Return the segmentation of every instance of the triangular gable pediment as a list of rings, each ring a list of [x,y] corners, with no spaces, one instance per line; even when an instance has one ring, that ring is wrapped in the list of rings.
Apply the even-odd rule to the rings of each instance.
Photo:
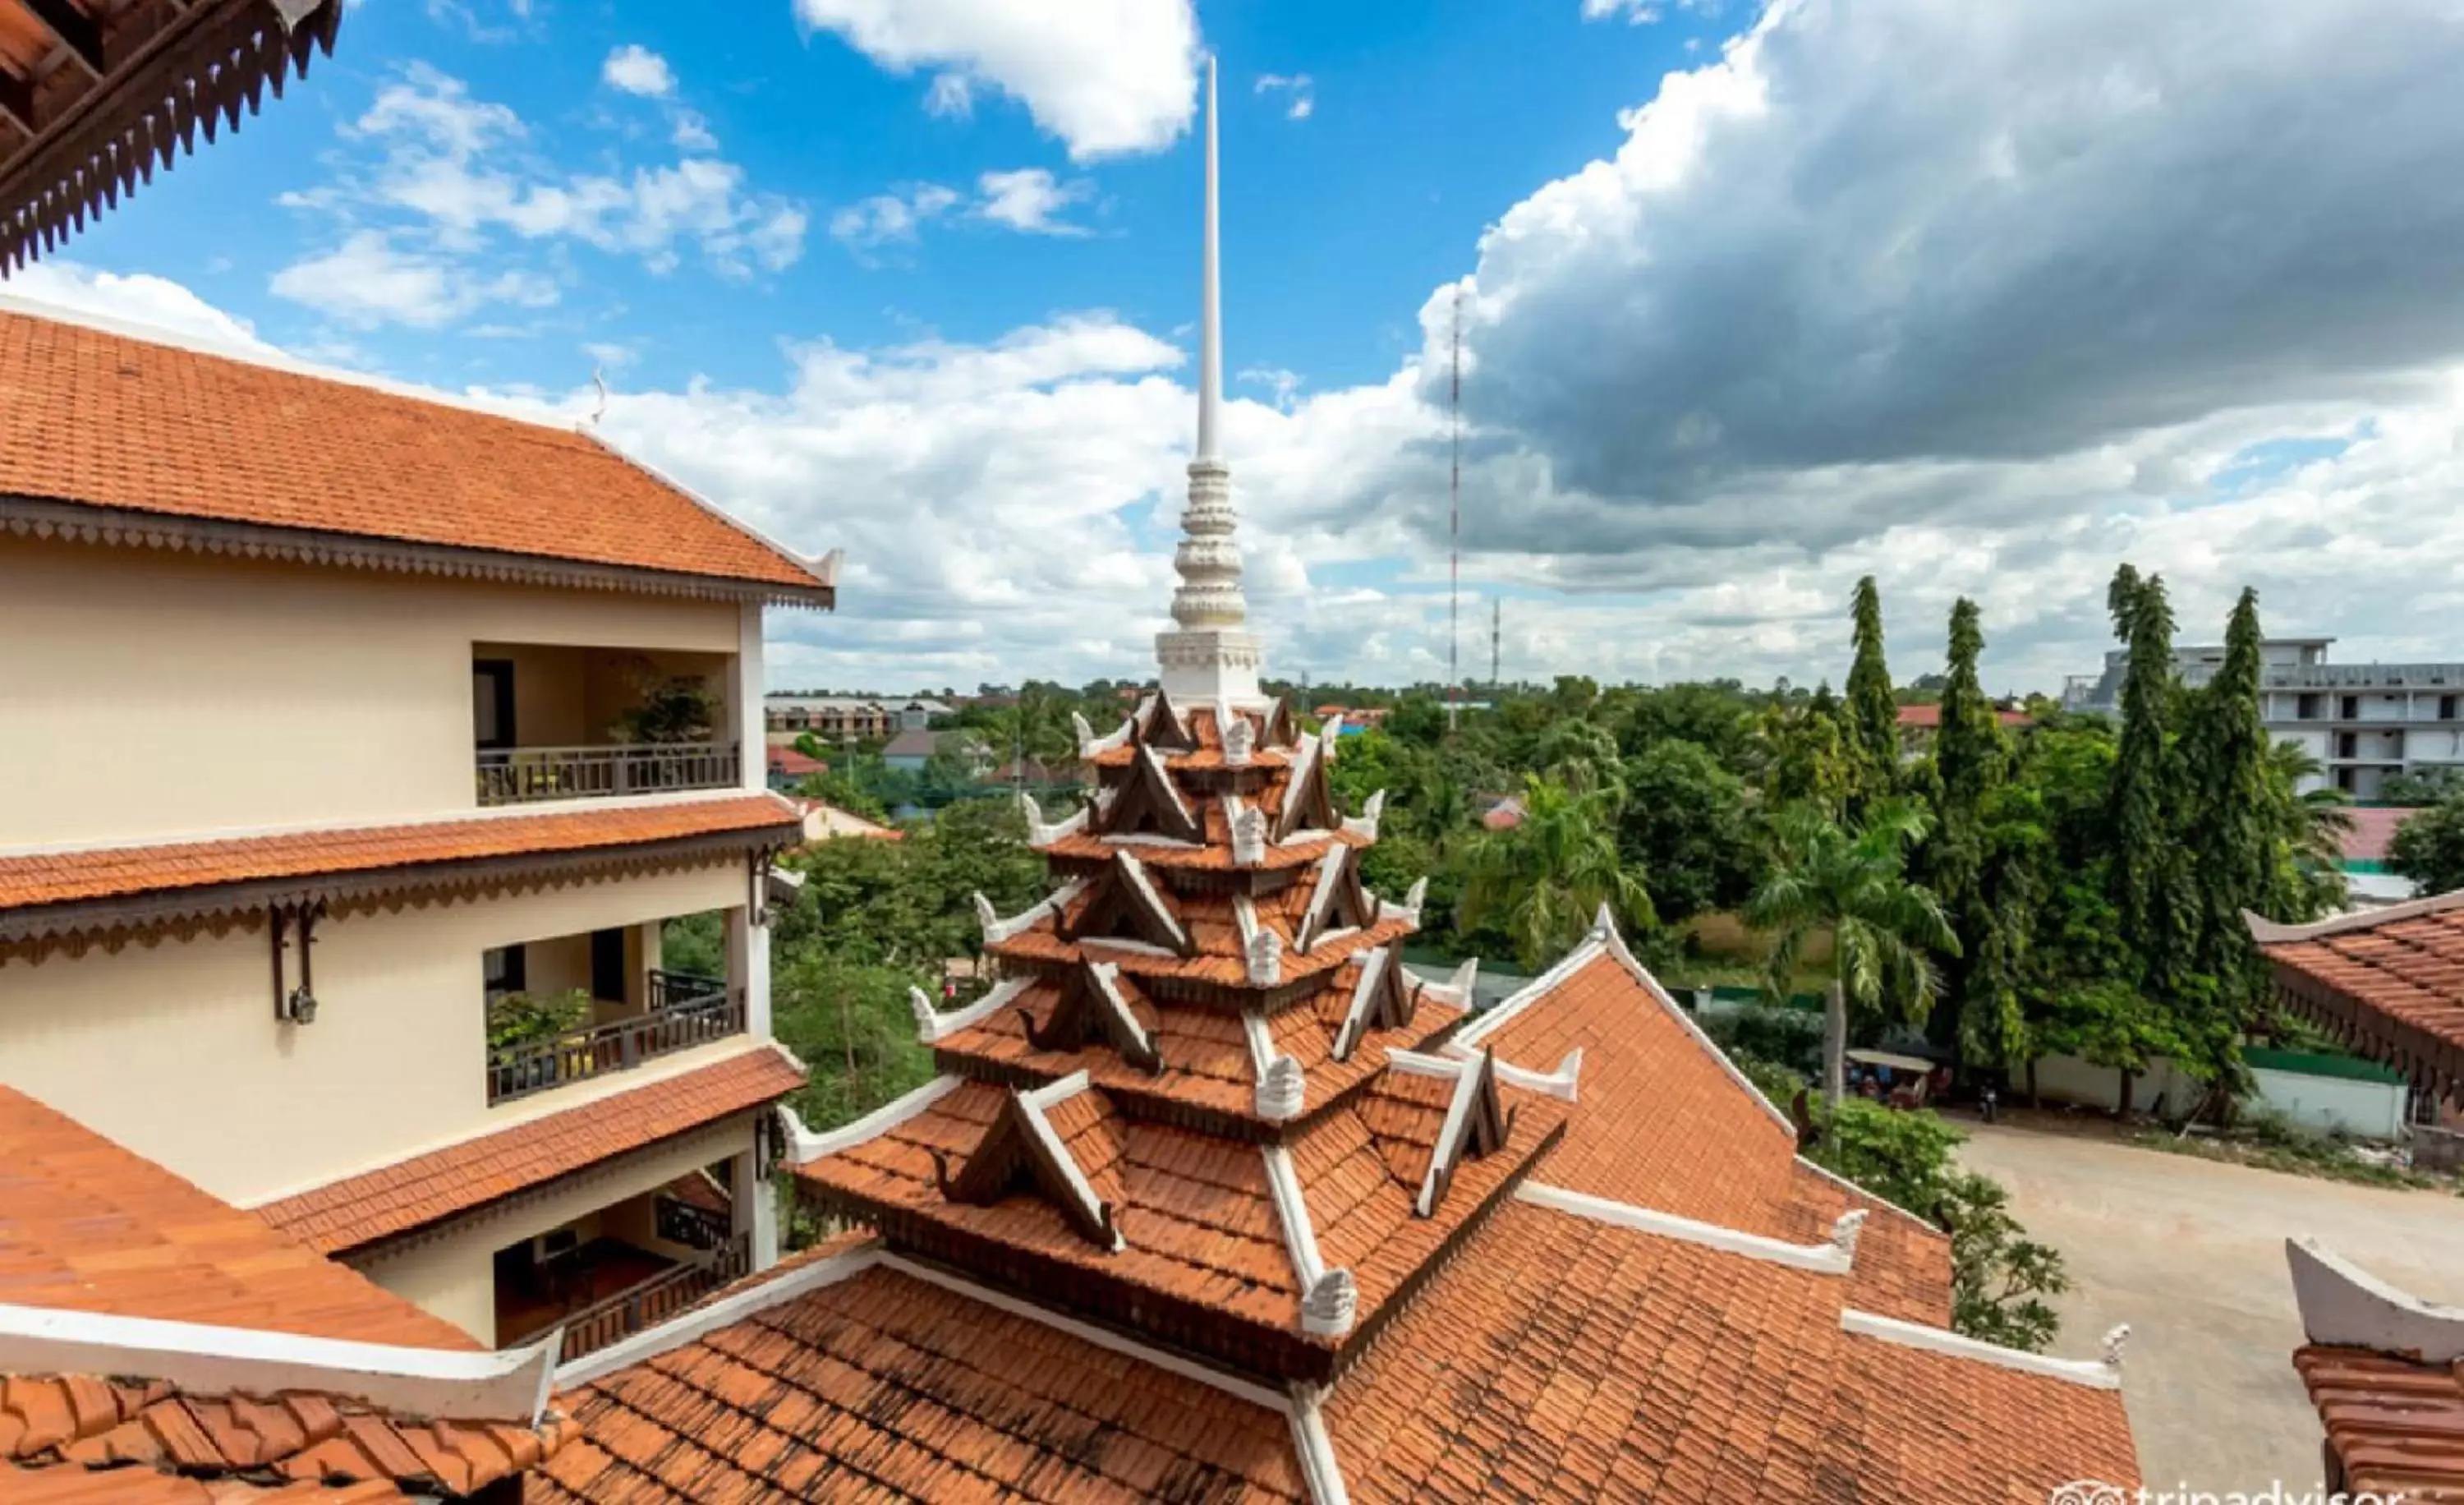
[[[946,1202],[987,1206],[1016,1193],[1030,1192],[1052,1204],[1075,1231],[1104,1249],[1121,1248],[1111,1204],[1099,1199],[1045,1116],[1048,1106],[1088,1089],[1084,1072],[1036,1091],[1008,1093],[997,1117],[953,1175],[948,1157],[940,1150],[930,1150],[937,1187]]]
[[[1333,797],[1323,743],[1313,737],[1301,742],[1291,772],[1285,785],[1273,830],[1273,840],[1281,844],[1307,830],[1335,831],[1343,824]]]
[[[1369,1030],[1407,1028],[1415,1015],[1421,986],[1419,981],[1409,977],[1400,958],[1399,945],[1391,943],[1363,957],[1345,1016],[1333,1041],[1332,1054],[1337,1061],[1347,1061]]]
[[[1164,1068],[1154,1035],[1131,1008],[1115,966],[1083,962],[1067,975],[1051,1012],[1040,1028],[1025,1007],[1019,1008],[1029,1043],[1040,1051],[1075,1051],[1098,1043],[1109,1045],[1123,1059],[1154,1074]]]
[[[1160,688],[1142,704],[1133,719],[1133,744],[1170,753],[1195,752],[1197,743],[1185,715],[1172,700],[1167,692]]]
[[[1310,901],[1295,937],[1294,949],[1305,954],[1328,934],[1340,930],[1363,928],[1375,923],[1377,911],[1359,876],[1357,850],[1346,845],[1331,846],[1317,867]]]
[[[1064,918],[1061,939],[1072,941],[1117,939],[1156,946],[1180,956],[1193,955],[1194,940],[1172,901],[1142,864],[1127,852],[1116,852],[1112,863],[1096,881],[1095,892],[1073,919]]]
[[[1106,835],[1154,834],[1192,843],[1201,843],[1205,837],[1199,818],[1172,781],[1159,753],[1153,745],[1140,745],[1101,810],[1099,832]]]
[[[1503,1148],[1511,1133],[1513,1118],[1501,1103],[1494,1050],[1485,1051],[1476,1062],[1465,1062],[1433,1153],[1418,1209],[1421,1216],[1430,1216],[1443,1201],[1455,1172],[1464,1159],[1482,1159]]]

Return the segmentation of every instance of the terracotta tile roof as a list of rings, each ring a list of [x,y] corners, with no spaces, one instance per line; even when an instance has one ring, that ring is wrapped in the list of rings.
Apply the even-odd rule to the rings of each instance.
[[[386,1499],[414,1491],[461,1497],[508,1479],[539,1463],[575,1434],[573,1424],[554,1417],[537,1428],[507,1423],[402,1418],[347,1398],[298,1392],[265,1398],[195,1395],[164,1383],[96,1378],[13,1376],[0,1382],[0,1498],[77,1497],[77,1475],[131,1489],[169,1474],[199,1489],[195,1499],[214,1499],[203,1482],[230,1480],[246,1487],[289,1482],[327,1487],[369,1486],[364,1497]],[[105,1492],[93,1498],[124,1498]]]
[[[804,1078],[779,1051],[763,1045],[724,1060],[268,1204],[256,1210],[268,1221],[329,1253],[352,1250],[473,1209],[604,1161],[771,1102],[804,1086]]]
[[[475,1346],[460,1329],[336,1264],[255,1213],[237,1209],[22,1094],[0,1087],[0,1303],[94,1312],[393,1344],[467,1350]]]
[[[723,1500],[741,1505],[825,1498],[1304,1500],[1306,1494],[1286,1417],[1221,1390],[889,1268],[878,1267],[806,1294],[563,1397],[586,1433],[529,1481],[533,1505],[663,1505]]]
[[[786,840],[800,839],[801,822],[796,810],[772,795],[759,793],[652,806],[563,808],[543,813],[331,830],[254,837],[83,850],[39,854],[0,855],[0,910],[87,901],[251,881],[296,879],[503,857],[564,853],[738,832],[781,832]]]
[[[2310,1344],[2296,1350],[2294,1361],[2320,1416],[2329,1443],[2345,1469],[2344,1489],[2441,1505],[2464,1500],[2464,1380],[2454,1365],[2424,1363],[2365,1349]]]
[[[97,1472],[80,1469],[24,1470],[0,1462],[0,1498],[11,1505],[397,1505],[407,1497],[391,1481],[379,1479],[336,1485],[309,1481],[264,1485],[231,1479],[204,1479],[125,1470]]]
[[[1938,703],[1903,704],[1896,709],[1896,724],[1903,729],[1936,730],[1941,725],[1942,706]],[[1996,707],[1994,714],[1999,723],[2007,729],[2033,724],[2033,718],[2023,712]]]
[[[2255,926],[2262,952],[2274,965],[2277,995],[2298,1010],[2344,1036],[2349,1044],[2409,1071],[2420,1088],[2464,1094],[2464,896],[2445,896],[2305,927]]]
[[[1533,1070],[1551,1070],[1570,1051],[1581,1049],[1580,1108],[1539,1177],[1551,1184],[1793,1242],[1819,1242],[1841,1213],[1857,1206],[1874,1210],[1862,1233],[1855,1276],[1859,1305],[1886,1316],[1947,1324],[1951,1310],[1948,1238],[1870,1197],[1849,1190],[1796,1158],[1794,1137],[1693,1032],[1614,956],[1605,951],[1575,970],[1546,999],[1519,1012],[1481,1039],[1504,1059]]]
[[[2139,1478],[2119,1392],[1853,1336],[1842,1330],[1842,1279],[1516,1204],[1500,1211],[1327,1395],[1324,1417],[1352,1499],[1422,1504],[1493,1497],[1554,1500],[1886,1500],[1929,1505],[2043,1501],[2057,1486],[2086,1476],[2130,1487]]]
[[[2345,861],[2383,861],[2387,858],[2395,832],[2404,823],[2423,811],[2416,808],[2374,807],[2353,807],[2342,811],[2350,824],[2340,839],[2340,855]]]
[[[827,586],[812,571],[588,435],[363,386],[180,348],[0,309],[0,495],[166,515],[665,572],[818,593]]]

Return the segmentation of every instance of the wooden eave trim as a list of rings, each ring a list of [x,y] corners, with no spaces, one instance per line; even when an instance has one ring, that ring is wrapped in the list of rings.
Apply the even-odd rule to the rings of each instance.
[[[2406,1075],[2415,1089],[2464,1104],[2464,1046],[2392,1015],[2343,989],[2332,986],[2283,961],[2273,962],[2273,979],[2277,996],[2313,1022],[2326,1028],[2362,1053]]]
[[[563,852],[513,854],[212,884],[172,890],[0,910],[0,959],[20,942],[40,944],[81,934],[141,931],[183,923],[236,922],[259,915],[270,905],[322,901],[340,912],[441,896],[449,901],[538,882],[556,882],[680,865],[697,858],[775,852],[802,841],[802,826],[791,820],[782,825]]]
[[[190,517],[0,493],[0,530],[18,537],[460,579],[692,599],[835,609],[835,588],[827,585],[806,587],[357,535]]]

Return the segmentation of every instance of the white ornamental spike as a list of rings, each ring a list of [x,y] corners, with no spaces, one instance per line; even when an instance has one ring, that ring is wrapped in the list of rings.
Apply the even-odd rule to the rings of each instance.
[[[1343,714],[1338,713],[1323,723],[1319,736],[1321,756],[1330,764],[1335,761],[1337,745],[1345,721]]]
[[[1428,878],[1424,875],[1415,880],[1407,891],[1402,906],[1415,925],[1419,924],[1428,890]]]
[[[1284,946],[1282,940],[1275,932],[1262,927],[1249,937],[1244,946],[1245,970],[1248,982],[1253,985],[1265,986],[1279,985]]]
[[[1365,803],[1361,814],[1345,820],[1343,826],[1346,832],[1373,841],[1376,839],[1387,792],[1382,788],[1373,792]]]
[[[1028,830],[1029,846],[1036,847],[1043,845],[1037,838],[1045,826],[1040,803],[1029,793],[1021,788],[1018,797]]]
[[[2123,1364],[2124,1352],[2131,1331],[2127,1323],[2116,1325],[2104,1334],[2100,1344],[2101,1361],[2109,1368],[2119,1370]]]
[[[1070,713],[1070,719],[1082,758],[1089,755],[1090,745],[1096,741],[1091,727],[1082,713],[1072,709]]]
[[[1606,940],[1617,935],[1617,927],[1609,902],[1603,899],[1596,912],[1591,934],[1595,939]]]
[[[1445,985],[1460,1007],[1469,1007],[1473,1001],[1479,963],[1478,957],[1465,960],[1455,971]]]
[[[1231,822],[1232,860],[1235,866],[1247,868],[1260,866],[1265,862],[1268,827],[1267,819],[1261,808],[1244,807]]]
[[[1830,1245],[1852,1264],[1861,1230],[1870,1214],[1866,1208],[1857,1208],[1842,1213],[1834,1223],[1829,1237]]]
[[[911,985],[908,991],[912,1009],[917,1023],[920,1038],[928,1045],[935,1038],[937,1026],[936,1012],[929,996],[918,986]]]
[[[1349,1269],[1325,1271],[1305,1294],[1302,1305],[1303,1331],[1313,1336],[1339,1337],[1349,1332],[1354,1323],[1357,1299],[1356,1284]]]
[[[1256,1110],[1261,1117],[1273,1121],[1288,1120],[1301,1113],[1305,1102],[1306,1089],[1305,1076],[1297,1060],[1287,1054],[1276,1056],[1268,1065],[1256,1090]]]
[[[999,915],[992,903],[979,890],[971,895],[973,905],[985,940],[992,940],[1001,923]]]

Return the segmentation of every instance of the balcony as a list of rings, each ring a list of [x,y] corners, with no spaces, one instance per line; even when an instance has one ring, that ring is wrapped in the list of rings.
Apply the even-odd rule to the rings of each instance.
[[[732,788],[740,782],[739,749],[735,741],[478,750],[476,756],[478,804],[484,807],[684,790]]]
[[[636,1066],[645,1061],[710,1043],[745,1031],[746,1016],[743,995],[718,979],[654,969],[646,973],[648,1005],[641,1012],[491,1050],[487,1069],[489,1101],[493,1105]]]
[[[667,1320],[751,1269],[751,1237],[735,1227],[732,1205],[716,1178],[698,1171],[651,1193],[627,1198],[579,1221],[498,1251],[495,1259],[495,1340],[501,1346],[517,1346],[561,1325],[563,1333],[560,1362],[568,1362]]]
[[[481,643],[473,649],[473,722],[476,802],[485,807],[735,787],[741,784],[743,733],[731,654]]]

